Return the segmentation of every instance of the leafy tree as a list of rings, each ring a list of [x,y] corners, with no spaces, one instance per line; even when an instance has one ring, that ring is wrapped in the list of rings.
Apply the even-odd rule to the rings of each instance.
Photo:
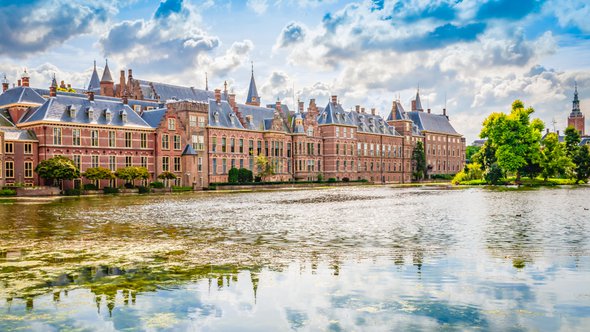
[[[467,165],[465,170],[463,170],[456,174],[454,178],[453,178],[451,183],[458,184],[464,181],[477,180],[481,180],[484,176],[483,171],[480,164],[474,162]]]
[[[495,147],[492,146],[490,141],[488,139],[484,144],[479,150],[479,151],[472,156],[471,161],[481,164],[484,169],[490,169],[491,165],[492,165],[498,161],[495,155],[496,151]]]
[[[519,99],[513,102],[510,114],[498,113],[491,114],[484,122],[480,137],[487,138],[491,145],[495,150],[498,166],[507,171],[516,173],[516,181],[520,183],[521,175],[526,167],[538,163],[540,156],[540,148],[541,132],[545,126],[541,120],[537,119],[530,120],[530,116],[535,110],[530,107],[525,109],[523,104]]]
[[[127,181],[127,183],[131,183],[134,187],[135,180],[142,179],[149,179],[149,171],[144,167],[130,166],[128,167],[120,168],[115,172],[115,176],[120,179]]]
[[[75,179],[80,177],[80,171],[76,166],[73,161],[63,156],[56,156],[49,159],[44,160],[38,163],[35,169],[35,171],[41,178],[53,181],[53,186],[59,186],[63,180],[70,180]]]
[[[471,146],[471,145],[466,147],[466,163],[471,163],[473,160],[473,156],[480,151],[482,147],[476,146]]]
[[[585,146],[580,146],[578,151],[573,158],[573,162],[575,165],[574,169],[576,176],[576,183],[582,182],[586,182],[590,176],[590,146],[584,145]]]
[[[237,183],[239,178],[239,171],[237,168],[233,167],[229,170],[228,175],[228,182],[231,183]]]
[[[169,183],[169,180],[173,180],[177,178],[177,176],[173,173],[168,171],[164,171],[158,175],[157,178],[165,181],[166,185],[167,187]]]
[[[81,175],[83,176],[89,180],[93,181],[102,180],[109,180],[114,178],[114,176],[110,169],[109,169],[102,167],[96,167],[94,168],[89,168]]]
[[[574,165],[571,160],[567,155],[565,144],[559,142],[558,135],[554,133],[549,133],[542,142],[543,146],[541,152],[540,165],[542,170],[541,173],[545,182],[550,177],[555,176],[559,174],[562,175],[574,168]]]
[[[412,156],[412,160],[414,168],[414,178],[418,181],[422,179],[426,176],[426,172],[427,168],[425,153],[423,143],[419,140],[414,148]]]
[[[580,134],[578,132],[575,128],[570,126],[571,127],[566,128],[565,133],[565,142],[567,154],[571,159],[575,156],[579,149],[579,144],[581,140]]]
[[[249,183],[253,182],[253,172],[245,168],[240,168],[238,172],[238,182],[241,183]]]
[[[497,163],[493,163],[490,167],[484,178],[485,178],[486,182],[490,184],[495,185],[499,184],[503,176],[503,170],[499,167]]]
[[[269,176],[273,175],[275,174],[274,167],[266,156],[261,154],[261,155],[256,156],[255,162],[256,162],[258,172],[258,176],[260,176],[263,181]]]

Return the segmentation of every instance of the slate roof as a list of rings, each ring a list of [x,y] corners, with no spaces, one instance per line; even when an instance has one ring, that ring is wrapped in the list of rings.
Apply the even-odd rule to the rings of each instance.
[[[144,111],[141,115],[142,119],[147,123],[153,128],[158,128],[166,112],[166,108],[161,108],[157,109],[148,111]]]
[[[259,102],[260,100],[260,98],[258,94],[255,82],[253,71],[252,72],[248,93],[246,103],[253,102]]]
[[[445,115],[422,112],[423,111],[412,111],[406,113],[411,120],[416,124],[421,131],[428,131],[442,133],[459,135],[452,126],[449,120]]]
[[[581,139],[580,146],[585,145],[590,145],[590,137],[584,137]]]
[[[565,136],[563,135],[558,135],[558,142],[562,143],[565,142]],[[545,133],[542,137],[542,139],[543,141],[550,132],[545,132]]]
[[[143,80],[138,80],[145,98],[156,99],[158,96],[160,100],[164,101],[172,99],[181,100],[188,100],[206,102],[210,99],[214,99],[215,96],[213,91],[202,90],[191,87],[187,87],[162,83]]]
[[[415,101],[415,106],[416,110],[423,110],[423,109],[420,98],[419,93],[419,91],[417,91]]]
[[[344,111],[341,105],[330,102],[319,114],[317,119],[319,125],[328,124],[336,124],[343,125],[356,126],[356,124],[353,120],[349,113]]]
[[[28,130],[13,128],[0,128],[0,132],[4,132],[4,137],[5,141],[38,141],[37,137],[36,136],[32,130]]]
[[[105,64],[105,66],[102,77],[100,81],[101,82],[114,82],[108,65],[108,61],[106,61]]]
[[[222,100],[219,104],[213,99],[209,99],[209,126],[215,127],[219,127],[241,129],[245,129],[242,125],[236,115],[227,101]]]
[[[181,155],[197,155],[196,151],[193,148],[190,144],[187,144],[184,149]]]
[[[0,95],[0,107],[12,104],[20,104],[28,106],[35,106],[43,104],[46,100],[33,89],[29,87],[23,86],[19,86],[6,91]]]
[[[91,76],[90,82],[87,88],[88,91],[100,92],[100,82],[97,71],[96,66],[96,61],[94,61],[94,67],[93,72]]]
[[[74,123],[85,124],[94,124],[127,127],[151,128],[151,126],[142,119],[139,114],[135,113],[129,106],[119,102],[97,99],[90,101],[86,98],[75,96],[58,95],[57,97],[50,98],[40,107],[27,113],[20,123],[25,123],[37,121],[45,121]],[[72,119],[70,112],[71,107],[77,111]],[[109,112],[111,116],[111,120],[107,120],[106,116]],[[128,121],[123,121],[123,115],[126,115]]]
[[[409,120],[404,109],[402,104],[398,101],[394,101],[392,108],[392,110],[389,114],[387,121],[400,120]]]
[[[388,135],[400,135],[395,131],[394,127],[388,125],[383,118],[379,115],[375,115],[364,113],[359,113],[355,111],[348,112],[349,113],[357,127],[358,132],[372,133]]]

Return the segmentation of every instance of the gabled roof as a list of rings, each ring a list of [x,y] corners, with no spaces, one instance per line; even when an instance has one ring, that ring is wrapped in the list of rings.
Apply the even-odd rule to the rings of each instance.
[[[37,137],[36,136],[32,130],[28,130],[13,128],[0,128],[0,132],[4,132],[4,140],[7,141],[38,141]]]
[[[244,129],[239,120],[237,116],[233,111],[231,107],[228,102],[223,100],[219,104],[213,99],[209,99],[209,110],[208,114],[209,118],[209,126],[229,128]]]
[[[345,112],[340,104],[329,102],[327,106],[319,113],[317,121],[319,125],[326,124],[336,124],[345,125],[356,126],[352,118],[348,112]]]
[[[148,111],[144,111],[141,115],[141,118],[153,128],[158,128],[162,120],[166,113],[166,108],[161,108],[157,109]]]
[[[184,149],[181,155],[197,155],[196,151],[193,148],[190,144],[187,144]]]
[[[409,120],[404,109],[402,104],[398,101],[396,101],[398,100],[394,101],[392,106],[392,110],[389,114],[387,121],[402,120]]]
[[[96,66],[96,61],[94,61],[94,67],[93,72],[91,76],[90,82],[87,89],[88,91],[92,91],[97,92],[95,91],[100,91],[100,82],[97,71]]]
[[[0,95],[0,108],[5,106],[10,105],[37,106],[43,104],[46,100],[33,89],[29,87],[23,86],[19,86],[6,91]]]
[[[450,122],[446,115],[439,114],[427,113],[420,111],[405,112],[411,120],[416,124],[419,130],[458,135],[458,134],[453,127]]]
[[[64,122],[71,123],[104,125],[141,128],[151,128],[151,126],[147,123],[127,105],[115,101],[96,99],[92,102],[86,98],[75,96],[58,95],[48,99],[44,104],[35,110],[27,113],[20,124],[38,121]],[[70,111],[72,108],[76,110],[74,117],[71,117]],[[107,119],[107,114],[110,114],[110,120]],[[127,120],[122,119],[125,115]]]
[[[105,66],[102,77],[100,82],[114,82],[108,65],[108,61],[105,61]]]

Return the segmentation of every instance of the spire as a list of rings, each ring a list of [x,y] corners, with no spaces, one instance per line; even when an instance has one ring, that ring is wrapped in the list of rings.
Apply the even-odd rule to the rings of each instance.
[[[7,77],[5,73],[3,73],[3,78],[2,83],[6,83],[7,84],[9,83],[7,79]]]
[[[252,63],[252,68],[251,77],[246,104],[251,105],[260,106],[260,98],[258,94],[255,82],[254,76],[253,65],[253,61]]]
[[[88,90],[90,91],[95,90],[99,90],[100,88],[100,82],[97,71],[96,66],[96,61],[94,61],[94,67],[93,72],[91,76],[90,82],[88,86]]]
[[[49,86],[54,87],[58,88],[56,87],[58,86],[57,83],[56,76],[54,72],[52,79],[51,85]]]
[[[423,111],[423,106],[422,108],[419,92],[419,86],[416,95],[415,102],[415,106],[413,110],[422,111]]]
[[[206,71],[205,73],[206,82],[205,90],[208,91],[208,75]]]
[[[101,82],[112,82],[114,83],[108,64],[108,60],[105,59],[105,66],[102,77]]]
[[[572,111],[572,113],[576,113],[580,112],[579,97],[578,98],[577,82],[575,82],[575,86],[574,97],[572,104],[573,104]]]

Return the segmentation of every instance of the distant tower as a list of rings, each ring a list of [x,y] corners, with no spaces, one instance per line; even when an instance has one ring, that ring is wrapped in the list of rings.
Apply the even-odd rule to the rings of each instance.
[[[91,91],[97,94],[100,92],[100,80],[97,72],[96,65],[96,61],[94,61],[94,65],[93,72],[91,76],[90,82],[87,89],[89,91]]]
[[[252,70],[251,79],[248,92],[246,103],[248,105],[260,106],[260,98],[258,94],[255,82],[253,71],[253,62],[252,64]]]
[[[413,100],[411,105],[412,107],[411,111],[423,111],[423,107],[422,107],[419,93],[419,89],[418,87],[415,100]]]
[[[580,108],[577,87],[576,83],[575,88],[572,110],[568,118],[568,127],[573,127],[578,131],[581,136],[585,136],[585,118],[583,114],[580,110]]]
[[[30,77],[28,73],[27,72],[26,68],[25,68],[21,78],[22,82],[22,86],[29,87],[29,81]]]
[[[108,65],[108,61],[105,60],[105,66],[100,84],[100,94],[104,96],[109,96],[114,97],[115,95],[114,86],[114,82]]]

